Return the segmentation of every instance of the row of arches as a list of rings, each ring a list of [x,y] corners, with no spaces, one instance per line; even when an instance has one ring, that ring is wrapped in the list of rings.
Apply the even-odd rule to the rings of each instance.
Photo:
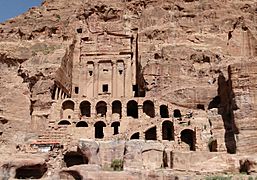
[[[139,117],[138,107],[138,103],[134,100],[130,100],[127,104],[127,116],[135,118],[135,119]],[[62,108],[64,116],[63,118],[67,118],[70,119],[71,115],[74,110],[75,104],[72,100],[68,100],[64,102],[63,101]],[[143,112],[148,116],[152,118],[156,116],[154,104],[151,100],[147,100],[143,102]],[[80,103],[80,112],[81,116],[87,117],[91,117],[91,103],[88,101],[84,101]],[[99,101],[95,106],[96,114],[101,117],[105,117],[107,112],[107,103],[103,101]],[[116,100],[112,102],[112,114],[119,114],[119,117],[122,118],[122,103],[118,100]],[[166,105],[161,105],[159,108],[159,113],[161,118],[169,118],[169,113],[168,106]],[[173,113],[174,118],[175,117],[181,117],[181,115],[180,110],[176,109],[175,109]]]
[[[95,138],[99,138],[100,139],[104,138],[104,130],[103,130],[106,125],[103,121],[99,121],[94,124],[95,130]],[[116,121],[111,124],[111,126],[113,129],[113,135],[119,134],[119,132],[120,122]],[[84,128],[88,127],[88,124],[84,121],[80,121],[76,123],[76,127],[80,128],[80,127]],[[67,120],[61,120],[58,124],[59,125],[61,125],[68,126],[72,124]]]
[[[195,131],[194,131],[190,129],[183,129],[180,134],[180,138],[181,142],[182,142],[188,145],[190,150],[193,151],[195,151],[195,146],[196,136]],[[171,122],[164,122],[162,128],[162,139],[165,140],[170,140],[168,141],[174,140],[174,129],[172,129],[170,128]],[[156,126],[149,128],[145,133],[145,139],[148,140],[157,140],[157,131]],[[133,137],[137,134],[133,134],[132,137]]]
[[[190,129],[183,129],[185,130],[181,131],[180,136],[181,142],[183,142],[190,146],[190,150],[194,151],[195,149],[195,131],[194,131]],[[167,120],[162,123],[162,140],[174,141],[174,127],[172,122]],[[104,138],[104,129],[106,125],[103,121],[99,121],[94,124],[95,132],[95,138],[100,139]],[[154,126],[145,131],[144,135],[145,140],[157,140],[157,130],[156,126]],[[119,134],[119,132],[120,122],[115,121],[111,125],[112,129],[113,127],[113,135],[115,135]],[[84,121],[80,121],[76,123],[76,127],[88,127],[88,124]],[[131,140],[134,139],[140,139],[140,134],[141,133],[137,132],[133,134],[132,134],[130,138]],[[58,123],[58,125],[71,125],[71,123],[67,120],[63,120]]]
[[[174,140],[174,127],[172,122],[170,121],[164,121],[162,124],[162,139],[171,141]],[[95,138],[103,138],[104,136],[103,131],[104,133],[103,128],[107,126],[106,125],[103,121],[99,121],[94,124],[95,130]],[[156,132],[156,126],[155,129],[150,129],[146,131],[146,135],[145,139],[148,140],[156,140],[157,138],[157,137],[156,133],[152,133],[152,132]],[[120,122],[116,122],[118,121],[111,123],[111,127],[113,127],[113,135],[119,134],[119,130]],[[76,123],[76,127],[88,127],[88,124],[84,121],[80,121]],[[67,120],[63,120],[59,122],[58,125],[71,125],[71,123]],[[136,136],[139,140],[139,134],[137,135],[136,134],[131,136],[131,139],[136,139]]]

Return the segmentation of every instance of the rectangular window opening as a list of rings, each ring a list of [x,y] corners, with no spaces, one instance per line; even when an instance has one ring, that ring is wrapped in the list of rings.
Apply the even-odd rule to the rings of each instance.
[[[103,92],[108,92],[108,84],[103,84],[102,88]]]
[[[79,87],[75,87],[75,94],[78,94],[79,92]]]

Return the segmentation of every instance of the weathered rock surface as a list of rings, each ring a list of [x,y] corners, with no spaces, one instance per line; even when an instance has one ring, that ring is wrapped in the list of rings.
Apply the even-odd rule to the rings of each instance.
[[[52,114],[61,114],[56,109],[57,103],[53,99],[56,83],[64,89],[62,96],[68,95],[72,90],[72,74],[69,69],[82,64],[73,65],[72,61],[76,53],[77,36],[80,32],[80,27],[85,27],[89,31],[84,33],[93,33],[93,30],[103,30],[107,32],[132,32],[137,34],[138,48],[137,56],[140,62],[143,76],[139,78],[144,84],[142,88],[146,89],[146,98],[154,97],[160,101],[169,102],[174,107],[181,109],[183,115],[190,111],[195,115],[187,125],[197,127],[198,134],[196,147],[184,146],[183,142],[178,142],[182,151],[196,149],[204,152],[185,153],[175,152],[171,142],[168,147],[158,142],[146,142],[139,140],[100,143],[87,140],[80,141],[77,151],[87,158],[89,164],[96,164],[102,167],[105,163],[109,168],[113,160],[118,159],[123,161],[124,169],[129,171],[133,170],[154,169],[169,167],[179,171],[206,172],[239,172],[241,167],[245,173],[256,173],[256,160],[249,158],[239,160],[243,156],[255,155],[257,146],[256,95],[256,82],[257,30],[256,17],[257,2],[251,1],[237,0],[233,1],[221,0],[205,0],[201,1],[187,0],[127,0],[111,0],[107,1],[93,0],[45,0],[40,7],[32,8],[27,12],[0,25],[0,149],[1,157],[6,155],[6,151],[16,152],[17,145],[28,144],[43,132],[52,130],[48,123],[57,121]],[[73,177],[95,178],[117,178],[124,177],[133,179],[134,175],[127,172],[103,172],[91,171],[87,174],[75,169],[60,172],[60,177],[69,178]],[[44,160],[22,160],[21,162],[17,159],[12,167],[41,165],[45,167]],[[141,137],[154,122],[148,121],[141,127],[128,126],[139,129]],[[210,140],[216,140],[216,145],[211,148],[215,153],[207,153]],[[2,174],[6,173],[11,177],[15,176],[14,170],[3,170]],[[166,176],[149,174],[146,177],[154,179]],[[140,172],[138,177],[142,178],[145,174]],[[175,138],[180,138],[180,134],[175,134]],[[66,137],[61,132],[58,136]],[[225,152],[237,155],[230,156]],[[132,119],[128,124],[134,124]],[[75,83],[82,80],[77,78]]]

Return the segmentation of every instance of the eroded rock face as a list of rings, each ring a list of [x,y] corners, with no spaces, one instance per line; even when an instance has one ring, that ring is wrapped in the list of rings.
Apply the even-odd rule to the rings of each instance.
[[[81,140],[78,147],[80,152],[86,157],[87,157],[89,165],[90,164],[100,164],[100,160],[98,156],[99,148],[99,144],[97,142],[90,140],[86,141],[88,140]]]
[[[183,0],[155,0],[151,1],[133,0],[129,1],[113,0],[107,1],[75,0],[69,1],[45,0],[40,7],[32,8],[27,12],[0,25],[0,152],[4,154],[7,149],[11,152],[16,152],[20,144],[29,144],[32,139],[39,139],[41,145],[59,143],[65,141],[69,144],[71,139],[94,137],[94,131],[102,131],[94,138],[115,138],[124,140],[133,139],[154,139],[162,141],[162,119],[154,119],[150,116],[161,115],[160,109],[155,107],[149,112],[142,107],[144,102],[140,102],[140,112],[133,118],[126,118],[119,130],[119,125],[112,126],[112,120],[108,117],[102,125],[95,129],[95,119],[89,120],[88,113],[84,114],[79,112],[82,99],[87,97],[86,93],[79,98],[76,92],[84,91],[86,87],[79,88],[79,84],[84,81],[84,75],[80,77],[79,73],[85,73],[83,57],[90,58],[93,52],[99,50],[104,50],[106,43],[110,49],[121,42],[118,38],[114,39],[115,44],[108,44],[105,38],[109,35],[122,36],[128,38],[127,34],[133,34],[129,54],[137,59],[139,63],[134,73],[141,72],[136,78],[138,92],[135,96],[142,96],[146,99],[155,98],[156,102],[169,105],[167,118],[176,123],[173,135],[167,135],[169,143],[145,142],[141,140],[98,143],[90,140],[82,140],[75,151],[85,157],[88,164],[111,165],[112,160],[119,159],[124,162],[124,169],[153,169],[165,167],[184,168],[199,171],[200,166],[207,172],[211,171],[220,172],[220,168],[212,169],[213,164],[224,163],[224,159],[234,162],[222,164],[223,170],[234,172],[240,169],[232,163],[239,161],[234,159],[207,153],[192,154],[172,154],[175,148],[182,151],[196,150],[205,152],[211,149],[218,152],[243,155],[256,154],[257,131],[256,114],[256,62],[257,49],[256,30],[257,26],[255,22],[257,4],[253,1],[229,1],[217,0],[205,1]],[[72,96],[76,98],[73,109],[74,113],[70,118],[63,112],[62,101]],[[78,130],[58,126],[59,120],[70,120],[70,126],[82,120],[88,121]],[[239,163],[246,173],[254,173],[255,161],[244,159]],[[193,115],[185,124],[180,117],[175,117],[175,109],[181,110],[182,116]],[[182,167],[185,161],[189,164],[199,156],[203,156],[203,164],[192,164],[188,167]],[[65,171],[60,174],[64,177],[81,177],[76,171]],[[188,131],[193,132],[190,142],[186,140],[187,136],[182,135],[186,125]],[[124,110],[116,110],[116,119],[127,114]],[[87,50],[83,49],[82,43],[86,44],[91,48],[92,52],[88,53],[79,53]],[[109,101],[107,116],[111,113],[112,100]],[[90,35],[99,33],[105,41]],[[120,73],[128,70],[122,66],[118,66]],[[96,108],[92,106],[93,111],[89,113],[97,116]],[[215,140],[215,147],[211,146],[210,140]],[[154,134],[150,133],[151,128],[158,130]],[[209,159],[217,157],[216,161],[212,159],[211,163],[206,163]],[[124,99],[123,109],[127,104],[128,99]],[[108,172],[100,177],[109,176]],[[98,42],[95,44],[87,44],[89,42]],[[103,70],[111,71],[112,67]],[[113,40],[107,38],[109,43]],[[103,55],[98,52],[96,56]],[[132,91],[130,86],[127,91]],[[124,133],[119,136],[119,131]],[[163,160],[166,155],[168,160]],[[177,157],[173,162],[172,157]],[[117,55],[129,55],[122,53]]]
[[[47,166],[45,157],[36,156],[30,155],[30,157],[27,155],[17,155],[13,157],[8,159],[7,158],[3,161],[1,161],[1,173],[2,177],[9,178],[15,178],[22,179],[31,178],[38,179],[44,177],[42,176],[46,176]]]

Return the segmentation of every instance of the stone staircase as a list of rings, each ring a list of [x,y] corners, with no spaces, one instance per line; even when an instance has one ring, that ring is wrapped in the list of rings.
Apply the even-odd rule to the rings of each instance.
[[[57,126],[55,127],[51,127],[40,133],[37,140],[33,143],[36,144],[58,144],[69,143],[71,141],[71,137],[70,134],[68,134],[66,126]]]

